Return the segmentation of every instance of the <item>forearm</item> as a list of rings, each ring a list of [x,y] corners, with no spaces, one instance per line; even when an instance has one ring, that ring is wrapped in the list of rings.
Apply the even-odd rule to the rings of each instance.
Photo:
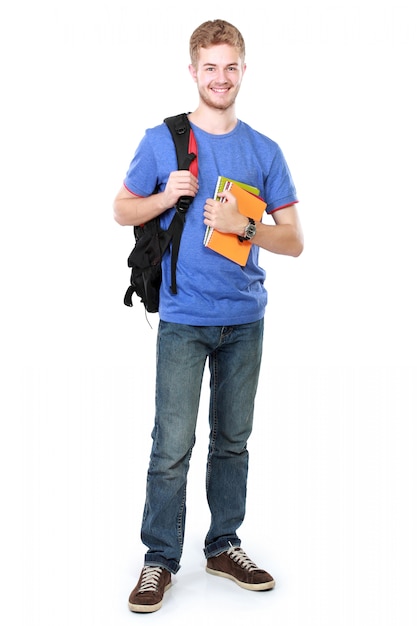
[[[273,253],[297,257],[303,252],[303,235],[299,224],[273,224],[271,225],[257,222],[256,227],[256,234],[252,240],[254,244]]]
[[[198,179],[188,170],[179,170],[170,173],[165,189],[161,192],[152,194],[146,197],[137,196],[132,193],[124,186],[122,186],[113,204],[113,208],[115,220],[121,225],[129,225],[133,226],[140,225],[147,222],[167,210],[175,206],[179,198],[183,196],[188,196],[195,197],[198,190]]]
[[[124,226],[127,225],[136,226],[147,222],[163,212],[170,207],[166,205],[164,193],[158,193],[145,197],[117,197],[113,205],[114,217],[117,223]]]

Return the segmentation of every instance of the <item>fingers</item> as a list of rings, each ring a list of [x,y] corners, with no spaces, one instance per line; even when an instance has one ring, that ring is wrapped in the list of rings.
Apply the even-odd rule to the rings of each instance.
[[[198,191],[198,180],[188,170],[179,170],[171,173],[168,179],[166,187],[163,193],[165,208],[173,207],[181,196],[188,196],[195,197]]]
[[[198,181],[194,175],[190,172],[186,170],[180,170],[171,173],[167,183],[167,187],[169,187],[172,192],[176,191],[180,195],[188,195],[195,196],[198,191]]]

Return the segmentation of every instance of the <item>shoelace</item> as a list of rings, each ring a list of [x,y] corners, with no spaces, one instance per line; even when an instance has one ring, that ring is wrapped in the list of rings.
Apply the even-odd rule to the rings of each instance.
[[[235,547],[231,546],[227,551],[227,553],[233,561],[234,561],[241,567],[246,570],[251,571],[259,569],[255,563],[248,557],[244,550],[239,547]]]
[[[162,568],[153,566],[145,566],[143,569],[141,583],[138,593],[142,593],[156,591],[158,587],[161,573],[162,573]]]

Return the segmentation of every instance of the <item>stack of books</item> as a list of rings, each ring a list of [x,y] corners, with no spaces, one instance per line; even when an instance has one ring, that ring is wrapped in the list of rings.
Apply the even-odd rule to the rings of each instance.
[[[234,195],[238,203],[239,212],[247,217],[250,217],[256,221],[260,221],[267,205],[259,196],[260,190],[248,184],[236,181],[219,175],[214,195],[214,199],[222,202],[226,200],[218,196],[219,193],[228,190]],[[210,249],[226,257],[241,266],[245,266],[247,262],[251,246],[251,241],[240,241],[235,234],[219,232],[211,227],[207,227],[204,239],[204,245]]]

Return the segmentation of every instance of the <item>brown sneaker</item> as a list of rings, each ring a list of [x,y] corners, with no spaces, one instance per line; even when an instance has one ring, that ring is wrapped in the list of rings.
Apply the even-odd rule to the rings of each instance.
[[[249,590],[260,591],[272,589],[275,585],[275,582],[271,575],[264,570],[258,568],[255,563],[251,561],[244,551],[239,547],[230,547],[228,550],[215,557],[209,558],[207,561],[206,571],[211,574],[231,579],[241,587]]]
[[[134,612],[140,612],[144,613],[153,612],[159,609],[162,605],[163,598],[165,591],[171,587],[171,573],[162,567],[150,566],[145,566],[142,570],[138,583],[129,596],[129,609]]]

